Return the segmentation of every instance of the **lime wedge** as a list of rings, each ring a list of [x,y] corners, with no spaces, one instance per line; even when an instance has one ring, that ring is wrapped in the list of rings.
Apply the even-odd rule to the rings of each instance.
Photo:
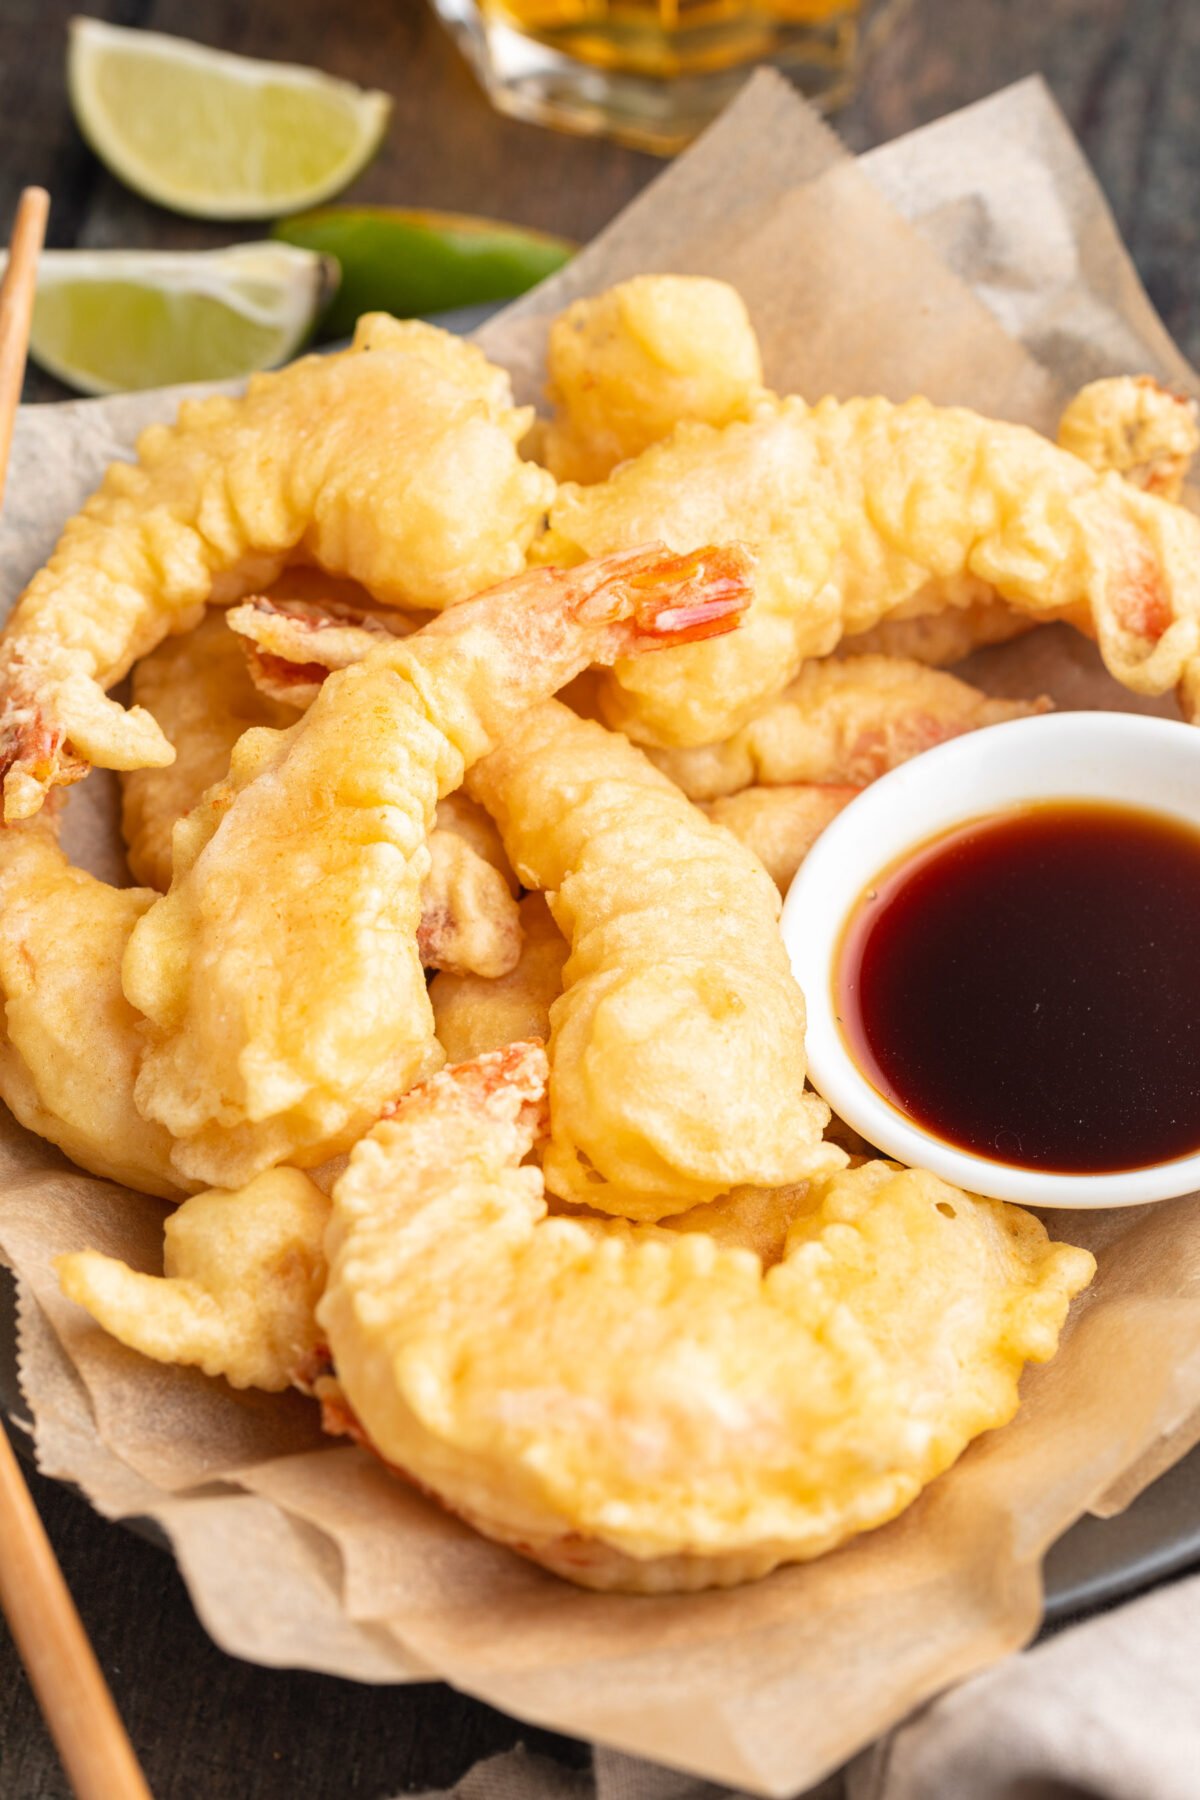
[[[341,285],[320,325],[321,336],[347,336],[360,313],[380,310],[401,317],[430,314],[476,303],[514,298],[561,267],[577,247],[568,240],[484,219],[455,214],[370,207],[325,208],[283,221],[272,234],[279,239],[336,258],[342,270]]]
[[[270,217],[313,205],[341,190],[356,176],[380,145],[390,110],[389,98],[307,68],[233,56],[173,37],[77,18],[71,24],[67,74],[72,108],[81,131],[106,166],[138,194],[176,211],[215,220]]]
[[[259,243],[212,252],[51,251],[41,256],[30,348],[39,365],[76,389],[93,395],[188,382],[239,377],[286,360],[306,341],[337,273],[321,256],[281,244]]]

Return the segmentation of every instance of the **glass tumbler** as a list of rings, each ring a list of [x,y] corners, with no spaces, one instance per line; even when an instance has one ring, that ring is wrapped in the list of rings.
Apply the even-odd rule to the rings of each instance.
[[[853,84],[863,0],[431,0],[436,12],[453,33],[493,103],[507,114],[579,132],[608,134],[641,148],[668,155],[681,148],[717,115],[757,64],[771,64],[788,75],[805,94],[827,109],[846,98]]]

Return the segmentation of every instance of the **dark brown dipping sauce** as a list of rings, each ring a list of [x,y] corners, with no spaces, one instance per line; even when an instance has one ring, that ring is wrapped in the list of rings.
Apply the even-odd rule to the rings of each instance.
[[[852,1055],[879,1091],[916,1122],[957,1146],[1009,1164],[1064,1173],[1109,1173],[1163,1162],[1200,1149],[1200,833],[1160,816],[1117,806],[1050,802],[976,821],[936,840],[880,877],[850,917],[835,977],[837,1009]]]

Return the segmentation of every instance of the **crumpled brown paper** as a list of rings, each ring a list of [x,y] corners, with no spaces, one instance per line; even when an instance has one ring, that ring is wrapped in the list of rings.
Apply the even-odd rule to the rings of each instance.
[[[45,1470],[76,1481],[108,1516],[150,1515],[168,1535],[204,1622],[220,1644],[243,1657],[385,1682],[441,1676],[520,1717],[692,1770],[746,1791],[782,1795],[811,1784],[931,1694],[1025,1642],[1038,1626],[1042,1552],[1082,1511],[1126,1498],[1200,1433],[1200,1234],[1190,1199],[1126,1212],[1056,1216],[1058,1232],[1097,1251],[1101,1273],[1072,1316],[1057,1360],[1027,1375],[1016,1422],[981,1440],[899,1520],[820,1561],[733,1592],[637,1600],[578,1591],[480,1538],[400,1484],[357,1449],[321,1440],[310,1407],[296,1396],[238,1395],[189,1371],[159,1369],[108,1340],[58,1294],[51,1256],[88,1242],[157,1268],[162,1205],[73,1172],[56,1153],[7,1122],[0,1126],[0,1245],[21,1279],[21,1370]],[[1040,84],[1028,83],[855,164],[782,81],[761,75],[707,136],[561,274],[486,328],[482,341],[530,397],[539,389],[546,320],[570,298],[638,270],[686,270],[725,276],[743,291],[763,343],[769,381],[807,394],[917,391],[1048,428],[1073,384],[1116,369],[1148,370],[1196,392],[1196,380],[1153,316],[1084,163]],[[0,550],[0,583],[9,602],[113,455],[128,455],[136,427],[174,412],[176,394],[24,410],[18,422]],[[1051,691],[1063,705],[1131,706],[1084,643],[1057,627],[974,659],[974,675],[999,692]],[[102,873],[120,868],[109,781],[92,775],[68,807],[72,853]]]

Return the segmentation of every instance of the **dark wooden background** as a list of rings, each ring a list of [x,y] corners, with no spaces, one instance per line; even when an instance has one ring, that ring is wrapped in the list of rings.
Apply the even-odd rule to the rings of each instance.
[[[606,143],[551,135],[492,115],[454,49],[419,0],[0,0],[0,227],[23,183],[43,182],[54,196],[49,242],[57,246],[207,246],[229,241],[230,230],[179,220],[128,195],[92,158],[71,124],[62,77],[66,20],[79,6],[113,21],[178,33],[246,53],[309,62],[396,96],[385,150],[351,191],[360,200],[481,212],[586,239],[654,175],[654,160]],[[453,1781],[477,1758],[521,1740],[579,1764],[585,1748],[532,1731],[442,1687],[368,1689],[327,1678],[260,1670],[225,1657],[208,1643],[168,1556],[97,1517],[75,1496],[37,1479],[35,1494],[157,1800],[364,1800]],[[1150,294],[1185,352],[1200,362],[1200,7],[1191,0],[900,0],[900,13],[867,67],[859,96],[837,121],[852,147],[865,149],[1038,69],[1046,76],[1097,169]],[[0,1800],[64,1800],[68,1793],[13,1650],[0,1623]],[[59,398],[57,384],[33,372],[26,392],[31,399]]]

